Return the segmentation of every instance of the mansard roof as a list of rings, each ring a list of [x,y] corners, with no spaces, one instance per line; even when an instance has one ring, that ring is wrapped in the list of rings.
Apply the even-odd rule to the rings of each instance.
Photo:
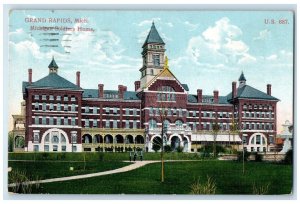
[[[84,90],[83,94],[83,98],[99,98],[98,91],[98,89],[84,89],[83,92]],[[133,91],[125,91],[124,94],[124,100],[140,100],[137,96],[137,92]],[[104,95],[107,94],[118,95],[118,90],[104,90]]]
[[[154,23],[153,21],[151,28],[145,41],[142,47],[143,47],[148,44],[151,43],[165,44],[159,34],[154,24]]]
[[[252,87],[248,85],[244,85],[244,86],[238,88],[237,90],[237,94],[236,98],[256,99],[271,100],[279,101],[280,100],[276,98],[267,94]],[[231,100],[232,98],[232,92],[230,92],[227,96],[227,100]]]
[[[56,73],[49,73],[47,76],[37,81],[30,84],[27,82],[23,82],[23,89],[25,92],[25,88],[41,88],[58,89],[66,89],[77,90],[81,90],[81,88],[71,82],[60,76]]]

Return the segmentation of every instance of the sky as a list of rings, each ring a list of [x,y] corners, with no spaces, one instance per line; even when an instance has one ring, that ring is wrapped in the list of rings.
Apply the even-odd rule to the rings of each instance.
[[[219,90],[219,95],[227,95],[231,90],[231,81],[237,81],[242,71],[247,79],[247,84],[262,91],[266,92],[266,84],[272,84],[272,95],[280,100],[277,106],[278,115],[277,132],[281,132],[281,125],[286,120],[292,121],[293,109],[293,13],[285,11],[158,11],[116,11],[44,10],[11,10],[9,18],[9,94],[10,130],[12,119],[11,114],[20,114],[20,103],[22,99],[22,81],[28,81],[28,67],[33,69],[33,81],[37,81],[48,74],[48,67],[53,55],[59,67],[59,74],[75,84],[76,78],[76,71],[81,71],[81,87],[97,89],[98,83],[104,83],[104,89],[117,89],[119,84],[126,85],[129,90],[134,90],[134,81],[141,79],[139,70],[142,65],[141,49],[153,21],[166,46],[166,54],[169,59],[169,67],[181,83],[189,84],[190,94],[196,94],[196,89],[202,89],[204,95],[212,95],[214,90]],[[55,31],[32,30],[32,25],[36,28],[57,26],[61,30]],[[48,35],[44,33],[58,33],[58,35]],[[77,30],[86,27],[89,31]],[[49,42],[49,37],[58,40]],[[83,22],[74,22],[80,18]],[[53,44],[58,47],[48,47]]]

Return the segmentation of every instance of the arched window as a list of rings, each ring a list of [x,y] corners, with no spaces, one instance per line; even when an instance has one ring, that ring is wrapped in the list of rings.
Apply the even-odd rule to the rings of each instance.
[[[181,128],[183,124],[181,120],[176,120],[175,122],[176,128]]]
[[[149,129],[152,129],[157,128],[157,122],[153,119],[152,118],[149,122]]]
[[[62,133],[61,136],[61,143],[66,143],[66,139]]]

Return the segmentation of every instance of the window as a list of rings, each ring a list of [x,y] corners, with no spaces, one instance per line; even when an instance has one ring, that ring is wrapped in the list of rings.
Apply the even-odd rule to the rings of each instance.
[[[35,124],[39,124],[39,117],[35,116],[34,120],[35,118]]]
[[[133,115],[136,116],[137,114],[137,109],[135,107],[133,110]]]
[[[42,106],[42,111],[46,111],[46,103],[43,103]]]
[[[51,111],[53,111],[54,107],[55,106],[51,103],[50,102],[49,109]]]
[[[50,95],[49,98],[49,100],[54,100],[54,96],[52,95]]]
[[[66,152],[66,146],[64,145],[60,147],[62,148],[62,152]]]
[[[97,127],[97,120],[95,118],[93,121],[93,127]]]
[[[57,135],[54,135],[52,138],[52,143],[59,143],[59,139]]]
[[[125,111],[125,115],[129,115],[129,108],[126,108]]]
[[[256,144],[261,144],[261,136],[260,135],[256,135]]]
[[[32,142],[37,143],[39,143],[39,132],[34,132],[33,135],[34,133],[33,137],[35,137],[33,139],[35,140]]]
[[[71,99],[71,101],[76,101],[76,100],[75,96],[72,96]]]
[[[75,112],[76,111],[75,108],[75,104],[71,104],[71,111]]]
[[[38,102],[36,102],[34,107],[36,111],[37,110],[39,109],[39,105]]]
[[[44,150],[45,152],[49,152],[49,145],[44,145]]]
[[[73,126],[77,125],[75,123],[75,117],[72,117],[71,120],[71,125]]]
[[[153,62],[154,66],[160,66],[160,56],[158,55],[153,55]]]
[[[75,132],[71,132],[71,142],[73,143],[77,143],[77,133]]]
[[[39,145],[34,145],[34,152],[38,152],[39,150]]]
[[[269,138],[269,144],[274,144],[274,139],[273,135],[270,135]]]
[[[127,120],[125,120],[125,128],[128,129],[129,129],[129,121]]]
[[[77,150],[77,146],[72,146],[72,152],[76,152]]]
[[[193,117],[196,117],[196,111],[193,111]]]
[[[53,125],[53,117],[50,117],[49,120],[49,125]]]
[[[182,109],[179,109],[179,117],[182,117]]]
[[[105,121],[105,126],[106,128],[110,128],[110,121],[108,120]]]
[[[85,119],[85,127],[89,127],[89,120],[87,119]]]
[[[46,95],[42,95],[42,100],[46,100]]]
[[[149,115],[152,116],[153,114],[153,107],[150,107],[149,110]]]
[[[117,128],[117,121],[115,120],[113,120],[113,128]]]
[[[181,120],[176,120],[175,123],[176,128],[182,128],[183,123],[182,122]]]
[[[110,110],[109,112],[109,107],[106,107],[105,110],[106,114],[109,114]]]
[[[137,121],[135,119],[133,122],[133,129],[136,129],[137,127]]]
[[[39,100],[39,95],[34,95],[34,99],[37,100]]]
[[[66,139],[62,133],[61,135],[61,143],[65,144],[66,143]]]
[[[44,141],[45,143],[49,143],[49,135],[48,133],[45,137]]]
[[[97,107],[93,107],[93,114],[97,114]]]
[[[149,129],[152,129],[157,128],[157,122],[153,119],[152,118],[149,122]]]
[[[57,125],[61,125],[61,119],[62,118],[58,117],[56,123]]]
[[[89,106],[85,106],[85,107],[84,110],[85,108],[85,113],[89,113]]]
[[[168,128],[170,124],[171,123],[167,120],[164,120],[163,122],[163,126],[164,128]]]
[[[56,96],[56,100],[59,101],[61,101],[61,96]]]
[[[66,102],[67,100],[68,102],[68,97],[69,96],[65,95],[63,100]]]
[[[117,108],[115,106],[113,109],[113,113],[116,114],[117,114]]]
[[[57,111],[61,111],[61,104],[59,102],[57,105]]]
[[[171,108],[168,108],[167,113],[168,116],[171,116]]]
[[[56,151],[58,151],[58,146],[57,145],[53,145],[53,149],[54,153]]]
[[[68,111],[68,105],[66,104],[64,104],[64,111]]]
[[[246,144],[247,142],[247,136],[243,136],[243,144]]]
[[[152,75],[154,75],[154,72],[152,68],[150,71],[151,76]]]
[[[64,119],[64,125],[68,125],[68,118],[66,116]]]
[[[42,124],[45,125],[46,125],[46,117],[44,115],[42,118]]]

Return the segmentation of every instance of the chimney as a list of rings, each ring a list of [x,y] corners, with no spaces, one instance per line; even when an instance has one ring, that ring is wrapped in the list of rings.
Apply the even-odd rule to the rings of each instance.
[[[104,85],[102,84],[98,84],[98,96],[99,98],[103,98],[104,96]]]
[[[28,69],[28,81],[30,85],[32,82],[32,69],[30,69],[32,68]]]
[[[197,93],[198,103],[202,103],[202,89],[197,89]]]
[[[237,95],[236,82],[232,82],[232,99],[236,97]]]
[[[267,84],[267,94],[271,96],[271,84]]]
[[[80,86],[80,73],[78,70],[76,73],[76,84],[79,88]]]
[[[124,86],[123,85],[119,85],[118,88],[118,95],[119,99],[123,99],[124,97]],[[125,88],[127,89],[126,86]]]
[[[135,87],[135,91],[137,91],[140,87],[140,81],[135,81],[134,83]]]
[[[219,101],[219,93],[216,89],[214,92],[213,90],[214,98],[214,103],[216,103],[216,105]]]

